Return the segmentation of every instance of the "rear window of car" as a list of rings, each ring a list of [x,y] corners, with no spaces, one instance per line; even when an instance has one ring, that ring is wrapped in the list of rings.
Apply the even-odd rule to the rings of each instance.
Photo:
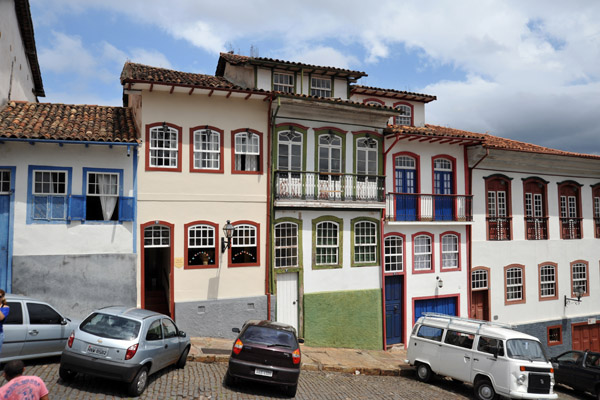
[[[262,344],[270,346],[276,346],[293,348],[297,348],[297,342],[293,333],[289,331],[281,330],[265,327],[252,325],[247,327],[240,337],[243,342],[249,342],[258,344]]]
[[[444,330],[440,328],[423,325],[419,328],[417,335],[419,337],[428,339],[436,341],[441,341],[442,335]]]
[[[101,337],[122,340],[134,340],[138,335],[142,324],[138,321],[118,316],[100,313],[94,313],[89,316],[81,323],[80,328],[83,331]]]

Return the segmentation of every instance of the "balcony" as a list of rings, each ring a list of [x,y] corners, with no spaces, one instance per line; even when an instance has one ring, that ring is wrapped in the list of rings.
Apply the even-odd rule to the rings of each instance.
[[[384,202],[384,176],[369,176],[353,174],[342,174],[299,171],[275,171],[274,196],[278,206],[287,201],[301,201],[303,206],[307,202],[313,202],[315,206],[324,205],[321,203],[342,203],[349,204],[355,202],[376,203],[375,208],[383,208]]]
[[[600,218],[594,218],[595,226],[595,238],[600,238]]]
[[[419,221],[423,222],[432,221],[443,221],[466,222],[472,221],[472,196],[462,195],[406,194],[408,193],[388,193],[386,197],[386,219],[389,221]]]
[[[496,240],[500,241],[507,240],[511,240],[511,217],[487,217],[488,235],[488,240]]]
[[[581,232],[581,224],[582,218],[560,218],[561,228],[561,235],[562,239],[582,239]]]
[[[548,217],[526,217],[526,230],[527,240],[548,240],[548,228],[547,230],[548,222]]]

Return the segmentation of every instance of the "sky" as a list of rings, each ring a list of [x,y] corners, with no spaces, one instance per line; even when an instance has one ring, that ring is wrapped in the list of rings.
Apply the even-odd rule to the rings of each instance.
[[[126,61],[190,72],[214,75],[220,52],[229,51],[244,55],[257,54],[262,57],[363,71],[367,73],[358,83],[363,85],[435,95],[438,99],[426,105],[426,123],[499,136],[568,151],[600,155],[600,1],[596,0],[429,0],[381,0],[370,2],[362,0],[306,0],[299,2],[280,0],[232,0],[224,2],[202,0],[30,0],[37,49],[46,96],[39,101],[71,104],[123,105],[119,76]]]

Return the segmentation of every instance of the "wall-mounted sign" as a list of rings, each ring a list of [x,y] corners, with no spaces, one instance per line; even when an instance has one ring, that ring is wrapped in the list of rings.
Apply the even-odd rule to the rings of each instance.
[[[182,257],[178,257],[174,258],[174,264],[175,268],[182,268],[184,265],[184,258]]]

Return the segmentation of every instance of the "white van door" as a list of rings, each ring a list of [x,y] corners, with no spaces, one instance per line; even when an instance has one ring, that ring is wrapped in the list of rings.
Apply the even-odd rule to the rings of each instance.
[[[448,329],[444,338],[444,344],[440,350],[439,364],[440,374],[448,376],[452,378],[466,382],[470,382],[473,357],[473,353],[472,349],[474,341],[474,334]]]
[[[509,361],[506,357],[504,348],[503,341],[499,339],[481,336],[478,341],[476,349],[473,353],[472,367],[472,381],[479,372],[491,378],[497,393],[506,395],[509,391],[510,370]],[[497,348],[498,358],[493,354]]]

